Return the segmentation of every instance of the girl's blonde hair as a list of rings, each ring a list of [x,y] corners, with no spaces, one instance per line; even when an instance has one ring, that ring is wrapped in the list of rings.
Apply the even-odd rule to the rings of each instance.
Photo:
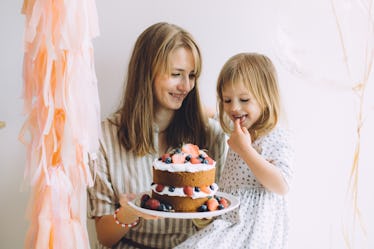
[[[133,151],[138,156],[142,156],[147,154],[156,152],[155,148],[154,133],[154,109],[155,101],[153,89],[153,85],[155,78],[158,73],[170,73],[170,55],[177,49],[182,47],[191,51],[194,61],[195,86],[189,93],[183,102],[181,108],[177,110],[171,123],[166,131],[166,139],[169,147],[176,147],[185,142],[193,143],[205,147],[207,139],[207,132],[206,130],[207,120],[203,112],[200,100],[198,86],[198,81],[201,71],[202,63],[200,50],[191,34],[180,27],[169,23],[161,22],[151,26],[141,33],[136,42],[129,62],[123,100],[118,111],[121,116],[118,133],[119,139],[124,148],[129,151]]]
[[[280,103],[280,97],[276,71],[274,65],[268,57],[264,55],[256,53],[239,53],[228,60],[224,65],[220,72],[217,82],[217,90],[219,113],[219,120],[224,131],[228,133],[231,132],[230,121],[223,110],[223,98],[222,94],[223,88],[229,84],[235,84],[242,81],[248,89],[259,103],[261,110],[261,114],[257,122],[253,124],[249,130],[253,141],[269,132],[275,127],[278,122],[281,108]]]

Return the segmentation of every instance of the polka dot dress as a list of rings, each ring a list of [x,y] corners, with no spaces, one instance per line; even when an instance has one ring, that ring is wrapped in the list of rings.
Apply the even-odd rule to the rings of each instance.
[[[287,204],[285,196],[278,195],[265,189],[256,179],[252,172],[243,160],[234,152],[229,150],[226,162],[219,185],[220,191],[232,194],[240,199],[240,207],[219,217],[206,227],[177,247],[177,249],[185,249],[189,248],[200,249],[224,249],[228,248],[232,249],[236,248],[263,249],[281,249],[286,248],[288,233],[288,225]],[[291,166],[292,162],[293,152],[290,145],[288,132],[278,127],[265,136],[257,140],[253,143],[253,147],[267,160],[280,169],[283,176],[289,186],[293,174]]]

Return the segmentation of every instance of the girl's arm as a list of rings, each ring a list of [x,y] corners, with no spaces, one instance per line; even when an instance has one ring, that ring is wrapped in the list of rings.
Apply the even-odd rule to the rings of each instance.
[[[238,154],[244,160],[255,176],[258,181],[267,189],[278,194],[283,195],[288,192],[288,186],[283,177],[279,168],[278,168],[271,163],[264,159],[252,146],[251,136],[248,131],[245,127],[240,127],[240,121],[235,119],[234,126],[234,130],[231,135],[228,141],[230,148]]]

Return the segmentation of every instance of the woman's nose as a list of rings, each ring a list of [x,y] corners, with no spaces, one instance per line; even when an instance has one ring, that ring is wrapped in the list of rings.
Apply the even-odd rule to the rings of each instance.
[[[194,81],[190,79],[189,75],[185,75],[182,79],[180,83],[178,85],[178,90],[185,92],[189,92],[192,89],[194,85]]]

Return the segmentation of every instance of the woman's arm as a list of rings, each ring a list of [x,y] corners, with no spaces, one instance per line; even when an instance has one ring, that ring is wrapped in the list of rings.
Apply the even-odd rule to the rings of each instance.
[[[98,240],[101,244],[107,247],[111,247],[117,243],[127,232],[127,231],[132,228],[123,228],[119,225],[115,223],[112,215],[106,215],[101,217],[95,218],[96,231]]]
[[[113,215],[104,215],[104,216],[96,218],[95,219],[96,230],[98,239],[101,244],[107,247],[111,247],[120,241],[125,234],[133,228],[123,227],[115,222]],[[140,217],[144,219],[158,219],[158,217],[145,214],[138,211],[134,209],[127,204],[128,200],[134,199],[137,195],[130,194],[126,195],[124,194],[120,196],[120,202],[121,206],[117,213],[117,217],[118,221],[122,224],[131,224],[137,221]]]

